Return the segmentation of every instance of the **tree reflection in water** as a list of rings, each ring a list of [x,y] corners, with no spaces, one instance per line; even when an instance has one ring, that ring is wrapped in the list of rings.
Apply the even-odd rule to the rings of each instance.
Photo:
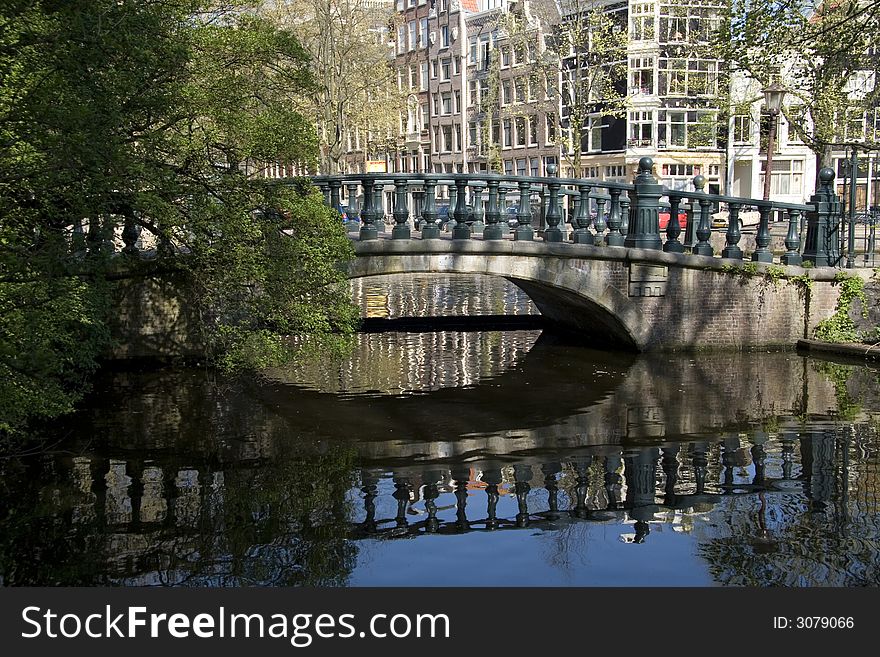
[[[373,558],[383,583],[396,582],[397,566],[418,555],[428,567],[407,571],[409,584],[444,581],[452,572],[430,566],[451,562],[476,585],[491,581],[475,554],[506,555],[520,549],[525,572],[547,563],[559,582],[580,583],[601,556],[656,559],[651,550],[662,543],[669,554],[698,554],[703,561],[693,565],[724,585],[878,585],[879,441],[870,413],[880,408],[876,374],[858,368],[829,377],[812,362],[792,354],[739,354],[650,357],[602,353],[520,331],[510,336],[394,338],[395,349],[374,349],[376,337],[367,338],[350,362],[326,368],[327,389],[282,381],[222,380],[200,370],[109,374],[89,407],[58,432],[73,431],[46,454],[0,460],[0,577],[4,585],[351,585]]]

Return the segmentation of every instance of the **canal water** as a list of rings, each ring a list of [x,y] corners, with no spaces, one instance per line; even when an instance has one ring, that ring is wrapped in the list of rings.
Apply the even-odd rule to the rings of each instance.
[[[794,353],[750,353],[638,355],[608,351],[598,344],[537,329],[362,332],[347,355],[305,362],[253,376],[229,378],[201,369],[104,371],[83,411],[59,424],[42,450],[0,460],[0,582],[5,585],[239,586],[244,585],[393,586],[628,586],[859,586],[880,584],[880,386],[877,369],[805,358]],[[351,288],[365,316],[382,319],[447,315],[532,315],[538,312],[516,288],[499,279],[420,276],[363,280]]]

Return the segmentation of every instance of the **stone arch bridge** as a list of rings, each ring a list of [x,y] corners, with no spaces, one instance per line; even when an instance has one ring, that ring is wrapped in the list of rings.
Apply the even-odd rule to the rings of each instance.
[[[747,348],[794,345],[798,339],[809,337],[815,324],[834,313],[838,294],[833,268],[809,268],[754,263],[747,265],[732,259],[611,246],[502,240],[403,240],[381,239],[354,242],[356,256],[347,268],[350,279],[376,275],[427,273],[496,275],[505,278],[524,291],[548,320],[598,341],[640,351],[703,348]]]

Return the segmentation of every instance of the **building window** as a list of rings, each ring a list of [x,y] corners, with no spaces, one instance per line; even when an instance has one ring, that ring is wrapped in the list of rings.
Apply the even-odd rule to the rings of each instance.
[[[782,160],[773,158],[772,165],[770,192],[774,195],[788,195],[801,196],[803,192],[803,176],[804,160]],[[761,185],[766,174],[766,159],[761,164]]]
[[[526,82],[525,78],[521,77],[514,80],[515,96],[516,102],[520,103],[525,102],[526,96]]]
[[[440,63],[440,77],[441,81],[449,81],[451,78],[451,58],[443,58]]]
[[[538,177],[540,175],[539,170],[540,160],[536,157],[529,159],[530,165],[530,176],[534,177]]]
[[[476,122],[469,122],[469,137],[468,146],[477,146],[479,141],[478,134],[479,136],[479,124]]]
[[[533,115],[528,118],[529,128],[529,144],[533,146],[538,146],[538,119],[537,115]]]
[[[459,113],[462,111],[461,102],[461,94],[459,90],[455,90],[453,93],[454,102],[453,105],[453,113]]]
[[[650,95],[654,93],[654,57],[631,57],[630,62],[631,75],[630,78],[630,94],[635,95],[639,94],[646,95]]]
[[[474,65],[478,62],[478,42],[476,37],[472,37],[469,41],[469,64]]]
[[[602,151],[602,136],[603,120],[601,116],[595,116],[587,118],[587,132],[588,142],[587,147],[589,152]]]
[[[502,84],[502,105],[509,105],[512,101],[512,97],[511,80],[505,80]]]
[[[733,115],[733,138],[734,144],[752,144],[751,127],[751,116],[747,114]]]
[[[423,17],[420,21],[420,46],[427,49],[429,36],[428,19]]]
[[[513,161],[511,160],[504,160],[504,167],[505,175],[509,176],[513,175]]]
[[[451,152],[453,147],[452,129],[452,125],[445,125],[440,129],[442,129],[443,139],[443,152]]]
[[[527,141],[527,125],[525,117],[518,117],[515,119],[516,131],[516,142],[517,146],[525,146]]]
[[[435,60],[431,60],[431,78],[435,80],[438,76],[438,60],[434,59]]]
[[[672,147],[686,147],[686,116],[685,112],[668,112],[669,134],[669,141],[668,145]]]
[[[516,160],[516,171],[518,176],[525,176],[527,168],[527,160],[524,158]]]
[[[636,147],[649,147],[653,145],[653,113],[649,111],[637,111],[629,113],[629,146]]]
[[[426,60],[420,64],[420,85],[419,87],[421,91],[428,91],[429,64]]]
[[[397,53],[401,54],[405,52],[406,46],[405,41],[406,35],[405,30],[405,26],[401,25],[397,29]]]
[[[441,42],[440,47],[443,48],[449,47],[449,30],[447,25],[442,25],[440,28],[440,32]]]
[[[414,64],[410,66],[409,73],[409,80],[411,89],[415,89],[419,87],[419,68]]]
[[[500,47],[500,67],[509,67],[511,62],[510,58],[511,58],[510,45],[505,45]]]
[[[788,122],[788,143],[793,144],[802,144],[803,142],[793,124],[803,128],[805,125],[805,116],[806,114],[804,105],[800,104],[794,104],[786,107],[785,112]],[[875,109],[875,127],[874,132],[875,136],[872,141],[880,137],[880,132],[877,128],[878,125],[877,120],[878,115]]]
[[[418,44],[418,40],[417,29],[418,25],[417,21],[410,21],[408,24],[408,50],[415,50]]]
[[[459,56],[455,56],[452,61],[452,71],[453,75],[457,75],[459,74],[460,66],[460,58]]]
[[[641,3],[632,5],[630,25],[630,38],[634,41],[653,40],[655,35],[655,7],[654,3]]]
[[[625,165],[611,165],[605,167],[604,177],[606,180],[614,178],[621,179],[625,177]]]
[[[453,113],[452,106],[452,94],[449,92],[442,92],[441,95],[441,115],[448,115]]]
[[[503,122],[503,130],[504,136],[503,147],[512,147],[512,123],[510,119],[505,119]]]

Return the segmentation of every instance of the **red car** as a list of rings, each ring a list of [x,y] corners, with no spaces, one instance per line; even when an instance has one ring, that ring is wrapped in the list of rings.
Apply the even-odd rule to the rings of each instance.
[[[670,211],[661,211],[659,214],[659,226],[661,230],[665,230],[670,219]],[[679,211],[678,218],[679,216],[679,225],[683,231],[685,227],[687,222],[687,213],[683,211]]]

